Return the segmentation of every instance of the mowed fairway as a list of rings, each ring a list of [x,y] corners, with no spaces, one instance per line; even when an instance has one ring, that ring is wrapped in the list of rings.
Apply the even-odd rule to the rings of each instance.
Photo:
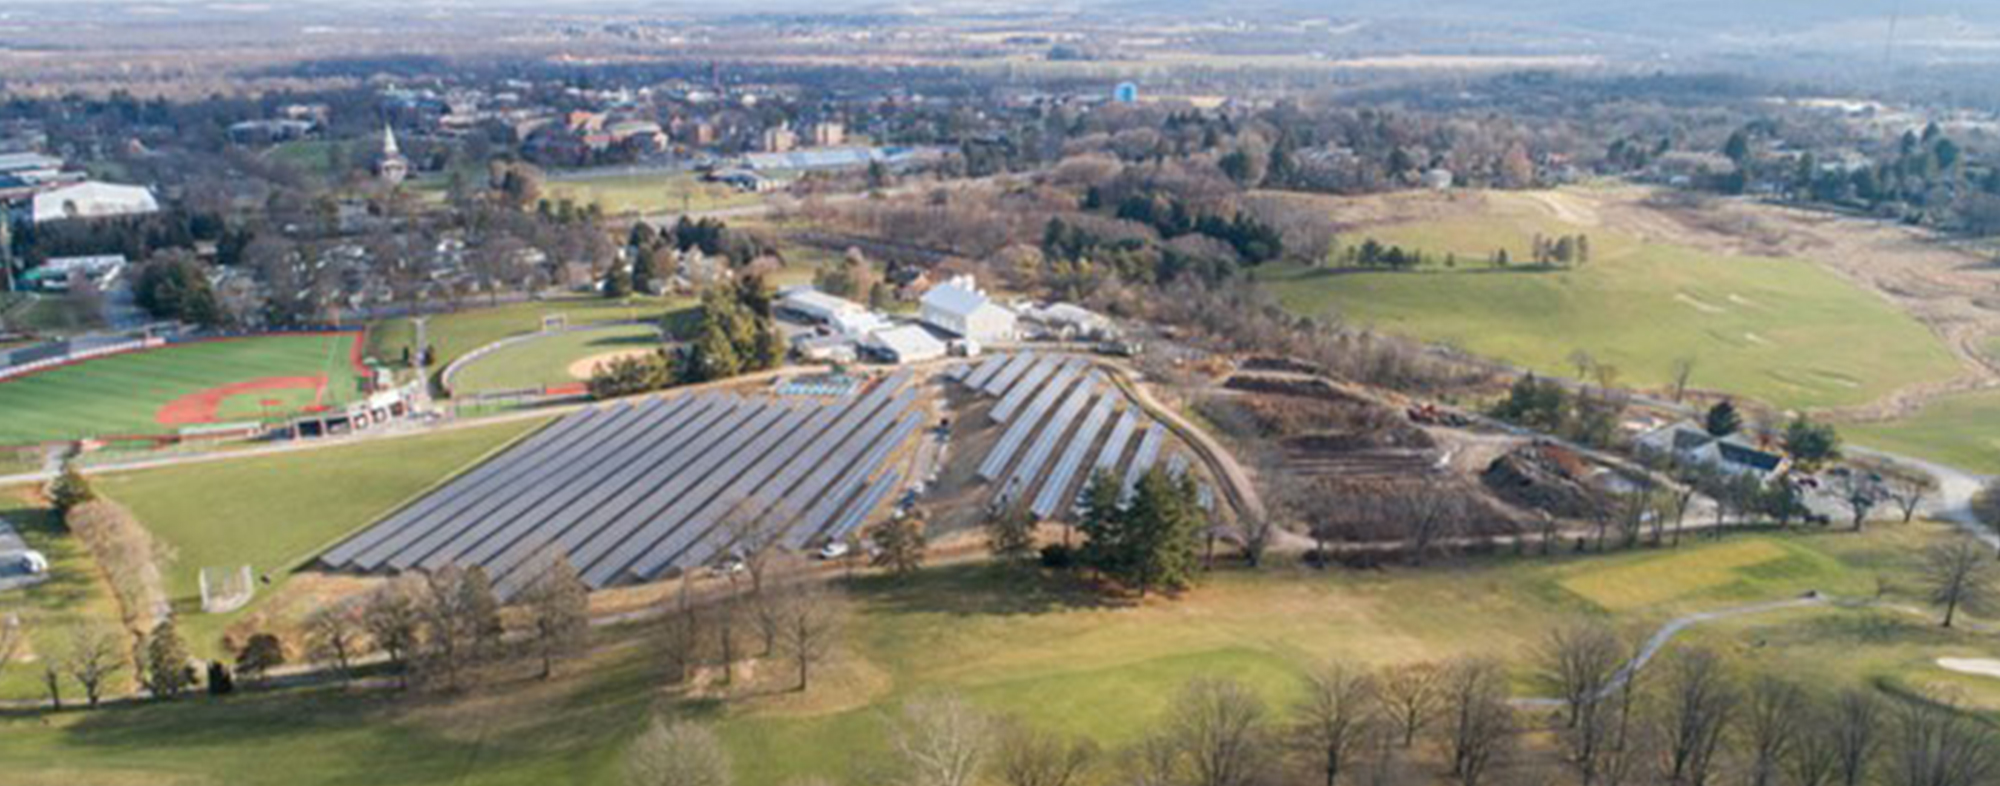
[[[1487,192],[1478,208],[1431,220],[1356,230],[1341,239],[1350,246],[1369,238],[1424,250],[1438,259],[1412,272],[1364,272],[1287,268],[1259,271],[1259,279],[1286,307],[1301,314],[1331,314],[1549,373],[1576,374],[1568,358],[1578,349],[1615,368],[1622,383],[1659,389],[1670,383],[1676,359],[1693,359],[1692,386],[1755,398],[1787,409],[1865,403],[1911,383],[1947,378],[1958,368],[1946,346],[1912,317],[1807,260],[1718,255],[1688,247],[1642,240],[1611,225],[1594,225],[1588,189],[1550,193]],[[1546,270],[1525,266],[1535,233],[1549,237],[1588,234],[1593,257],[1578,269]],[[1509,269],[1493,269],[1486,260],[1503,247],[1517,263]],[[1446,253],[1458,256],[1455,268],[1441,264]]]
[[[455,393],[530,389],[578,383],[582,378],[571,373],[573,365],[594,358],[620,353],[650,350],[661,346],[658,328],[653,325],[619,324],[544,336],[502,348],[470,362],[459,371],[452,384]]]
[[[1188,597],[1126,606],[1020,571],[975,564],[929,569],[907,582],[867,577],[853,583],[854,610],[835,659],[818,670],[812,691],[796,693],[784,666],[744,671],[740,699],[685,699],[658,689],[658,652],[646,645],[605,652],[589,674],[473,692],[466,698],[393,702],[371,693],[250,694],[219,702],[202,699],[109,712],[65,714],[46,725],[35,719],[0,719],[0,760],[9,763],[10,783],[438,784],[621,783],[617,760],[651,711],[679,714],[714,723],[728,744],[743,786],[784,786],[807,774],[852,786],[876,785],[897,708],[911,697],[953,690],[987,710],[1122,747],[1141,737],[1191,676],[1226,676],[1242,681],[1279,708],[1296,697],[1304,670],[1334,659],[1375,666],[1474,655],[1503,658],[1521,695],[1546,695],[1532,661],[1550,629],[1581,616],[1601,615],[1635,636],[1685,612],[1795,597],[1812,588],[1849,598],[1873,594],[1878,574],[1906,587],[1916,556],[1943,528],[1920,523],[1855,535],[1746,535],[1602,557],[1492,558],[1417,571],[1327,572],[1284,566],[1257,573],[1219,572]],[[1929,679],[1911,664],[1932,652],[1951,656],[1979,649],[1978,635],[1932,630],[1894,639],[1926,619],[1871,628],[1878,612],[1827,607],[1738,619],[1705,638],[1772,664],[1810,654],[1817,685],[1865,688],[1879,679]],[[1614,612],[1565,587],[1585,575],[1610,586],[1647,582],[1654,600]],[[1784,555],[1688,581],[1668,566],[1746,551]],[[1872,628],[1886,632],[1854,660],[1834,655]],[[1895,603],[1916,602],[1891,591]]]
[[[1876,448],[1935,460],[1969,472],[2000,475],[2000,391],[1981,391],[1943,397],[1928,403],[1914,414],[1894,420],[1875,423],[1843,424],[1840,429],[1854,441]]]
[[[357,337],[352,333],[274,335],[183,344],[85,361],[0,383],[0,445],[98,436],[171,434],[181,426],[161,418],[161,409],[185,397],[273,378],[286,378],[285,386],[264,390],[245,390],[218,398],[215,421],[256,420],[266,413],[279,414],[316,404],[331,405],[357,398],[361,376],[350,357]],[[265,408],[266,398],[278,403]],[[324,378],[310,383],[304,378]]]

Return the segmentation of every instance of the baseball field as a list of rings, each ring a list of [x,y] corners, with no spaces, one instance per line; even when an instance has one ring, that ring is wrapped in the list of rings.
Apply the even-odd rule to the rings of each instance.
[[[0,382],[0,446],[82,438],[172,434],[189,427],[254,420],[336,405],[357,398],[367,371],[360,361],[360,332],[267,335],[193,342],[92,359]]]

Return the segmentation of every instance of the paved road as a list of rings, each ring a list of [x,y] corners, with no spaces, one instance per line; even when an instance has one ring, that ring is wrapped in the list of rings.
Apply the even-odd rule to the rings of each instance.
[[[1669,621],[1647,639],[1633,659],[1620,669],[1598,695],[1600,699],[1607,697],[1621,689],[1639,670],[1643,668],[1680,633],[1699,624],[1738,617],[1762,614],[1777,611],[1830,604],[1830,598],[1814,594],[1794,599],[1753,604],[1685,615]],[[1516,705],[1535,707],[1558,707],[1564,703],[1561,699],[1554,698],[1532,697],[1513,700]]]

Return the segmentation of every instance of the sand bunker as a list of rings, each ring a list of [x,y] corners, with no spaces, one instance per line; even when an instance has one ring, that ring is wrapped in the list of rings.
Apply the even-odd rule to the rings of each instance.
[[[599,365],[630,357],[641,357],[653,353],[653,349],[630,349],[597,354],[573,362],[567,368],[567,373],[573,380],[588,380]]]
[[[2000,659],[1978,658],[1947,658],[1936,659],[1936,664],[1947,670],[1960,673],[1989,677],[2000,678]]]

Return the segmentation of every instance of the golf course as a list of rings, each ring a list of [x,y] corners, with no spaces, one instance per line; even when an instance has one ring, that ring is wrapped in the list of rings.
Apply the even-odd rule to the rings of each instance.
[[[1574,376],[1578,352],[1614,373],[1619,384],[1658,389],[1671,385],[1677,361],[1692,362],[1691,386],[1760,400],[1786,410],[1868,403],[1906,385],[1951,377],[1959,366],[1948,348],[1916,319],[1808,259],[1724,254],[1643,236],[1595,213],[1589,188],[1551,192],[1480,192],[1453,200],[1417,220],[1366,225],[1341,236],[1343,247],[1374,241],[1425,253],[1425,265],[1401,271],[1295,266],[1257,270],[1257,278],[1286,308],[1303,315],[1326,316],[1437,342],[1542,372]],[[1564,265],[1531,265],[1534,237],[1588,236],[1589,260]],[[1504,248],[1512,263],[1502,267],[1491,260]]]

